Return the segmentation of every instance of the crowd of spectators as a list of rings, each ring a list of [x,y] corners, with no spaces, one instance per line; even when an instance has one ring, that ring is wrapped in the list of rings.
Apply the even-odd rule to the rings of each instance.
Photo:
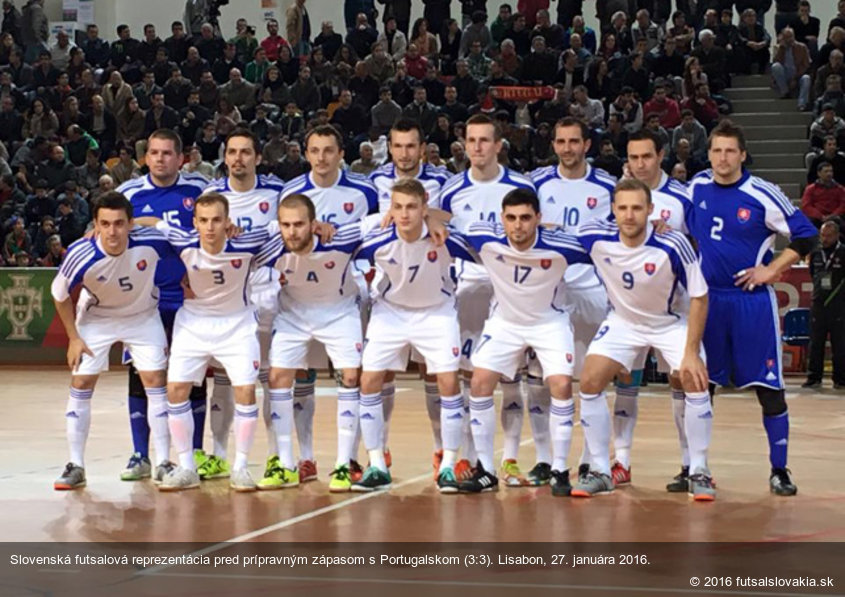
[[[810,140],[819,153],[808,156],[810,204],[830,204],[830,186],[845,182],[845,157],[839,151],[845,138],[845,98],[841,91],[845,46],[845,0],[825,37],[806,0],[775,0],[774,28],[764,22],[773,0],[607,0],[558,2],[554,15],[547,0],[527,0],[498,4],[484,0],[460,0],[461,14],[453,18],[449,0],[424,0],[424,17],[411,22],[409,0],[345,0],[343,31],[336,31],[333,22],[311,23],[305,0],[295,0],[286,8],[284,29],[273,19],[257,27],[239,18],[231,35],[221,32],[215,17],[199,9],[207,3],[190,0],[164,40],[152,24],[142,26],[140,40],[130,25],[118,25],[113,38],[91,23],[79,45],[62,32],[50,40],[41,0],[27,0],[22,8],[4,0],[0,36],[0,236],[4,241],[0,264],[56,266],[67,247],[89,226],[89,204],[95,197],[144,172],[145,139],[157,127],[176,129],[186,145],[184,169],[211,178],[221,175],[222,141],[236,127],[249,127],[262,141],[261,171],[287,181],[311,169],[300,144],[309,129],[330,122],[343,133],[346,165],[365,175],[388,159],[386,134],[396,117],[418,119],[427,135],[426,161],[459,173],[469,166],[463,145],[466,119],[477,112],[489,113],[501,123],[506,143],[500,162],[522,172],[556,161],[551,142],[554,122],[567,115],[583,119],[591,129],[590,160],[617,176],[623,173],[627,136],[646,126],[661,137],[667,148],[664,170],[684,182],[707,166],[706,137],[722,115],[731,112],[731,103],[722,93],[735,74],[770,72],[779,93],[798,98],[799,108],[817,112]],[[596,8],[600,29],[587,26],[582,12]],[[507,92],[507,87],[546,88],[535,96]],[[820,175],[829,162],[833,178]]]

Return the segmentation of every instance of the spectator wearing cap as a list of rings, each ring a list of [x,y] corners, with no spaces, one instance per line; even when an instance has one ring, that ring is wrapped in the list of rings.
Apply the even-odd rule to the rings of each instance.
[[[829,161],[822,159],[816,165],[816,180],[806,187],[802,196],[801,205],[801,210],[813,223],[817,228],[821,226],[822,222],[831,216],[845,216],[845,188],[834,179],[834,165]]]
[[[839,151],[837,147],[836,138],[832,136],[827,136],[824,140],[822,152],[813,158],[809,166],[807,176],[807,183],[813,183],[818,178],[818,167],[820,163],[825,162],[832,164],[833,168],[833,178],[840,184],[845,184],[845,155]]]
[[[838,147],[844,145],[845,125],[845,120],[836,115],[833,104],[827,103],[822,106],[822,113],[820,117],[814,121],[810,128],[810,141],[811,147],[820,148],[823,146],[824,138],[828,136],[832,136],[836,138]]]
[[[811,78],[809,72],[811,65],[810,55],[807,46],[800,42],[796,41],[794,30],[790,27],[785,27],[781,33],[781,41],[777,46],[771,69],[779,93],[783,99],[797,92],[798,98],[798,107],[800,111],[809,111],[811,107],[810,100]]]

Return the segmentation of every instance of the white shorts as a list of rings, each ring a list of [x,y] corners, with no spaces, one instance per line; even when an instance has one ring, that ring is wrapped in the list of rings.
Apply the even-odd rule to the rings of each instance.
[[[687,320],[683,319],[664,327],[657,328],[633,325],[612,313],[602,324],[589,348],[588,355],[601,355],[618,362],[629,372],[642,365],[643,356],[649,348],[653,348],[662,356],[670,371],[679,371],[685,350],[687,333]],[[701,358],[705,358],[703,345],[700,351]]]
[[[456,293],[458,304],[458,319],[460,326],[461,353],[460,362],[460,370],[471,371],[473,367],[471,355],[474,353],[486,321],[489,315],[491,303],[493,299],[493,289],[489,280],[459,280]]]
[[[87,317],[83,316],[77,319],[77,329],[81,338],[95,356],[83,354],[79,364],[73,375],[97,375],[109,369],[109,354],[111,346],[118,342],[122,342],[125,348],[131,355],[132,361],[138,371],[164,371],[167,367],[168,345],[166,335],[158,311],[154,309],[131,317],[122,317],[119,321],[109,318]]]
[[[282,309],[276,317],[273,326],[270,354],[270,364],[272,368],[293,369],[306,369],[309,364],[309,350],[313,342],[318,342],[324,347],[336,369],[356,369],[360,366],[363,343],[359,309],[353,303],[351,307],[338,311],[336,305],[329,306],[319,311],[315,308],[312,316],[297,311]],[[325,318],[328,313],[333,319]]]
[[[561,313],[545,322],[527,326],[510,323],[494,315],[485,324],[481,338],[472,356],[473,366],[494,371],[512,380],[516,373],[524,365],[526,349],[532,348],[541,366],[544,380],[553,375],[572,376],[574,367],[574,347],[572,327],[567,313]]]
[[[433,374],[458,371],[460,364],[460,335],[455,307],[451,301],[433,309],[402,309],[380,299],[373,306],[365,342],[362,365],[364,371],[404,371],[407,365],[410,349],[415,348],[424,358],[428,373]]]
[[[231,381],[232,386],[255,385],[260,365],[260,350],[257,335],[257,322],[255,312],[251,309],[239,314],[228,316],[200,316],[186,311],[184,307],[179,309],[175,318],[168,377],[168,382],[183,382],[200,383],[204,377],[207,366],[213,360],[220,364]]]

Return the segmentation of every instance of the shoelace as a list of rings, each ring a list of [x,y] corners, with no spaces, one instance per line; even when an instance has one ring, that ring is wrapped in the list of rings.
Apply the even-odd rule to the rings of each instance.
[[[335,468],[332,472],[331,470],[330,476],[333,476],[339,480],[344,481],[348,481],[350,476],[348,467],[342,467]]]
[[[134,454],[130,457],[130,458],[127,465],[127,468],[133,467],[137,465],[141,465],[143,461],[143,459],[140,455]]]
[[[66,467],[62,476],[64,477],[69,476],[72,471],[73,471],[74,467],[73,463],[68,463],[67,462]]]
[[[696,474],[689,477],[690,482],[700,484],[706,487],[711,488],[713,487],[712,479],[704,474]]]
[[[791,480],[789,476],[789,469],[779,469],[774,472],[774,476],[776,476],[778,480],[781,485],[787,485],[791,484]]]

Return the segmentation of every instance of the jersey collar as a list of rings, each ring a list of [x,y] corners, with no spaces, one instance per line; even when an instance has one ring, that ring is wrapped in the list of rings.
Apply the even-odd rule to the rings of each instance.
[[[742,185],[750,178],[751,174],[745,167],[743,167],[741,177],[734,183],[727,185],[719,183],[715,178],[715,174],[712,180],[717,186],[724,188],[729,188],[738,187]]]
[[[504,168],[500,163],[498,166],[499,172],[497,176],[493,179],[486,181],[478,181],[473,178],[471,171],[471,167],[466,170],[467,176],[468,181],[474,185],[484,185],[497,183],[503,179],[506,173]]]
[[[555,167],[554,172],[557,177],[562,180],[569,181],[582,181],[588,179],[592,172],[592,166],[588,163],[586,163],[585,175],[583,177],[575,179],[567,178],[562,175],[559,162]]]

